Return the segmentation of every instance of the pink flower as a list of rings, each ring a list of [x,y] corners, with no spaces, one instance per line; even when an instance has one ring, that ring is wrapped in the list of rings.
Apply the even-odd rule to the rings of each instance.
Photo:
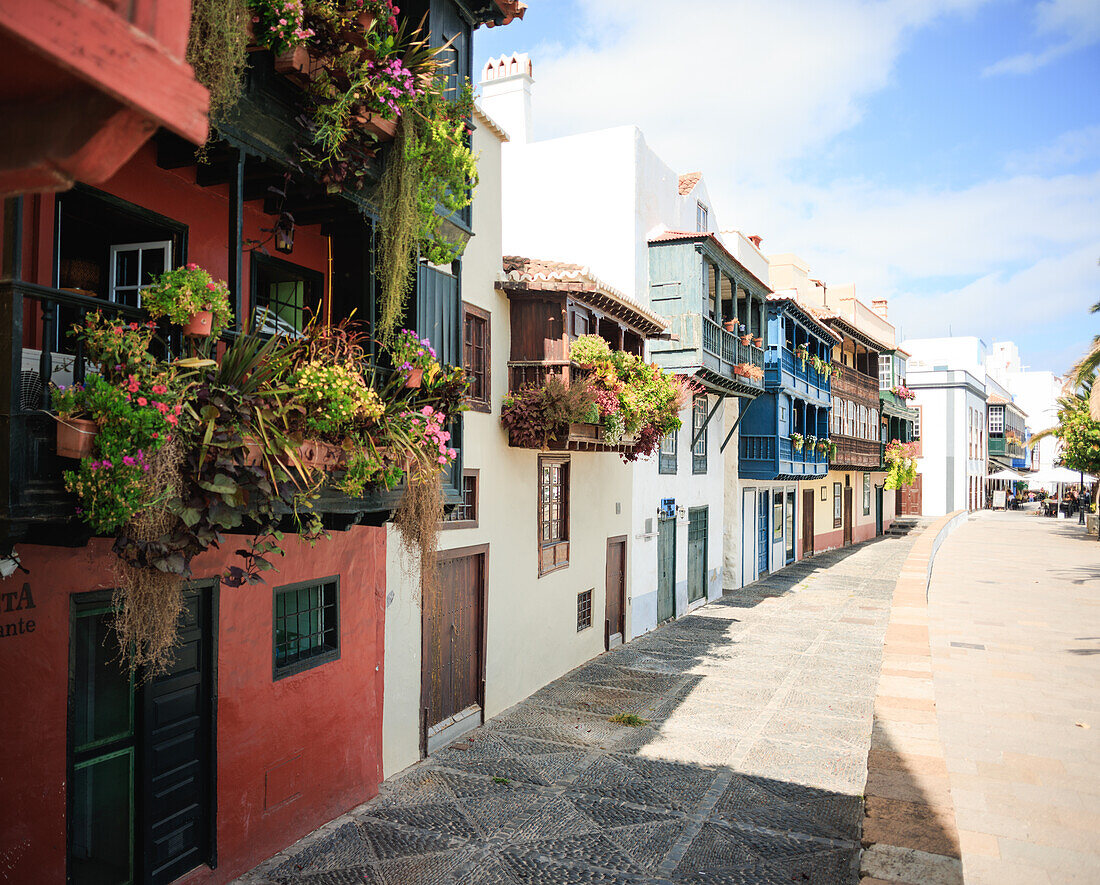
[[[147,406],[147,398],[139,396],[137,399],[138,406]]]
[[[178,425],[178,418],[174,415],[166,415],[165,418],[167,422],[171,425]]]
[[[278,20],[279,25],[283,26],[287,25],[287,20],[284,18],[282,18]]]
[[[212,291],[217,291],[217,285],[211,281],[206,284],[207,290]]]
[[[155,394],[162,395],[167,392],[167,387],[162,384],[154,384],[151,391]]]

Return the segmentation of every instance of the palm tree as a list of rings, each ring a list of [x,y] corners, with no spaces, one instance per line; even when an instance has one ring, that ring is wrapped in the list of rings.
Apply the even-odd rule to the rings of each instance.
[[[1100,367],[1100,333],[1094,337],[1089,349],[1071,370],[1071,377],[1074,383],[1079,386],[1084,384],[1086,380],[1093,378]],[[1090,385],[1089,404],[1090,417],[1095,420],[1100,420],[1100,384]],[[1100,300],[1090,308],[1090,313],[1100,313]]]

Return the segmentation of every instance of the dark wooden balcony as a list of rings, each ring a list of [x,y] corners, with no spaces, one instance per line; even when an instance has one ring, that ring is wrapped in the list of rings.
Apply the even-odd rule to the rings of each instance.
[[[882,463],[882,444],[876,440],[867,440],[841,435],[833,435],[831,441],[837,445],[837,452],[831,463],[832,468],[868,470],[880,470]]]
[[[91,534],[76,512],[76,499],[64,490],[63,473],[77,462],[56,455],[56,422],[50,407],[49,381],[61,387],[84,381],[89,369],[79,342],[70,343],[62,332],[95,310],[118,319],[144,321],[149,317],[142,310],[97,298],[29,283],[0,281],[0,328],[8,328],[3,347],[3,368],[0,372],[0,462],[6,462],[7,470],[0,469],[0,543],[20,541],[76,546],[86,543]],[[342,530],[356,524],[380,525],[388,519],[399,503],[401,490],[367,489],[361,497],[351,498],[325,486],[313,506],[329,529]],[[461,477],[461,425],[453,431],[459,456],[445,482],[445,505],[454,505],[461,500],[454,477]],[[168,347],[178,346],[178,341],[168,340]]]
[[[860,404],[878,409],[880,400],[878,379],[863,373],[851,367],[843,367],[839,377],[833,377],[831,381],[831,392],[834,397],[842,398]]]

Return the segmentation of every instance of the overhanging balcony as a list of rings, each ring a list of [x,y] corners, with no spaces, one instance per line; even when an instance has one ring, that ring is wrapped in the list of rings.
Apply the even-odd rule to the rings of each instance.
[[[880,400],[878,380],[851,367],[843,367],[839,377],[834,377],[831,381],[831,392],[834,397],[841,398],[877,408]]]
[[[1023,445],[1012,439],[1004,437],[994,437],[990,436],[988,440],[988,451],[989,457],[1004,462],[1024,458],[1025,452]]]
[[[828,405],[831,397],[830,379],[814,368],[811,360],[803,361],[786,347],[770,347],[764,355],[765,380],[768,387],[780,387],[809,401]]]
[[[824,476],[830,470],[827,455],[805,446],[796,451],[790,438],[778,438],[773,435],[742,435],[739,439],[739,476],[743,479],[755,479],[767,481],[791,481]]]
[[[881,470],[883,445],[877,440],[869,440],[841,435],[833,435],[831,441],[837,445],[837,452],[831,463],[833,469]]]
[[[711,392],[754,397],[764,390],[764,350],[751,344],[742,344],[738,337],[707,317],[700,314],[684,314],[668,318],[673,341],[655,341],[651,348],[654,363],[667,370],[683,374],[694,374]]]

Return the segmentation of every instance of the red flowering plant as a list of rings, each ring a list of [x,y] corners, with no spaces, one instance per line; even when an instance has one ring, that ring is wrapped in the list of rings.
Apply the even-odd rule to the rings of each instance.
[[[149,287],[142,290],[142,305],[152,317],[165,317],[171,322],[178,325],[187,324],[195,314],[205,311],[212,313],[211,335],[215,336],[232,321],[232,311],[230,306],[228,285],[223,281],[214,281],[210,274],[196,264],[190,263],[185,266],[164,272]]]
[[[83,459],[76,469],[64,472],[65,487],[79,498],[82,517],[98,533],[113,533],[159,499],[146,476],[152,456],[176,434],[183,410],[181,385],[171,364],[159,363],[148,351],[156,324],[114,321],[97,311],[87,317],[83,326],[75,326],[70,334],[82,341],[89,363],[98,372],[89,376],[84,384],[56,390],[53,403],[61,414],[85,413],[98,425],[93,454]]]

